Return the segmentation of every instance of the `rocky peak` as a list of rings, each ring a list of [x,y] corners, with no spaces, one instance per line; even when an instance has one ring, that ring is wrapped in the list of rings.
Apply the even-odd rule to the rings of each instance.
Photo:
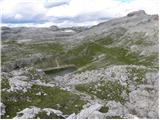
[[[1,29],[2,30],[10,30],[10,28],[6,26],[2,26]]]
[[[140,11],[135,11],[128,14],[126,15],[129,17],[135,16],[139,16],[146,15],[145,11],[143,10],[138,10]]]
[[[49,29],[51,29],[55,31],[59,29],[57,26],[53,25],[49,27],[51,28]]]

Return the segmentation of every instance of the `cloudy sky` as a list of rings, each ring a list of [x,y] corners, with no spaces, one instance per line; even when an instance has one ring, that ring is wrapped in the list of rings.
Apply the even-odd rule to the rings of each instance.
[[[9,26],[34,26],[39,27],[55,25],[62,27],[71,26],[89,26],[97,24],[100,22],[108,20],[114,18],[124,16],[131,11],[144,10],[149,14],[157,14],[159,9],[157,8],[159,7],[158,2],[160,0],[0,0],[0,4],[2,13],[1,18],[2,25]]]

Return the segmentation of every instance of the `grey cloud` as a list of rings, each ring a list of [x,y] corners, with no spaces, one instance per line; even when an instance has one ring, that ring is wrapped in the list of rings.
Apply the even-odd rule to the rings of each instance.
[[[91,13],[81,14],[74,17],[66,17],[68,16],[60,17],[53,17],[49,19],[51,19],[55,22],[58,23],[65,22],[63,21],[68,21],[76,23],[86,22],[91,21],[106,20],[110,19],[111,18],[107,16],[103,16],[105,15],[99,12],[94,12],[96,13]]]
[[[70,0],[55,0],[51,2],[46,2],[44,6],[47,8],[50,8],[60,6],[69,4]]]
[[[15,17],[13,16],[2,16],[2,23],[13,24],[31,23],[36,24],[41,24],[49,22],[52,22],[56,24],[57,25],[63,25],[67,26],[66,25],[70,26],[71,24],[75,25],[79,25],[80,23],[80,25],[84,24],[95,23],[108,20],[109,18],[110,20],[110,17],[102,11],[96,12],[84,13],[77,15],[73,17],[66,16],[60,17],[50,16],[52,17],[47,17],[46,18],[45,13],[38,13],[35,15],[36,14],[31,14],[30,11],[19,11],[19,9],[16,10],[18,10],[17,13],[22,15],[23,17],[23,18],[19,20],[15,19]],[[27,7],[23,9],[28,9],[28,7]]]

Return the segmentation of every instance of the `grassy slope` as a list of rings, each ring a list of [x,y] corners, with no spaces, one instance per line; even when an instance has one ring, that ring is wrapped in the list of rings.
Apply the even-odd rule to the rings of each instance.
[[[35,53],[41,53],[45,55],[52,55],[52,57],[48,59],[45,59],[42,61],[37,62],[35,66],[40,68],[44,68],[54,66],[52,67],[56,66],[55,60],[57,57],[60,64],[60,65],[67,64],[74,64],[79,68],[87,65],[88,63],[89,67],[86,69],[92,68],[96,68],[101,65],[99,64],[103,63],[104,65],[105,66],[113,64],[134,64],[139,65],[152,66],[152,62],[157,58],[157,54],[147,57],[141,57],[133,53],[130,53],[127,49],[118,47],[107,47],[108,45],[112,45],[115,41],[110,37],[105,37],[107,38],[100,39],[93,42],[87,42],[83,43],[78,46],[66,51],[63,45],[59,43],[39,43],[29,44],[19,43],[13,42],[12,44],[10,43],[2,43],[5,44],[9,44],[13,46],[13,49],[9,51],[4,54],[2,54],[2,65],[6,63],[5,62],[9,61],[13,61],[20,58],[26,58]],[[104,59],[98,59],[97,57],[102,54],[104,55]],[[96,60],[94,59],[97,58]]]
[[[153,55],[148,57],[141,57],[131,52],[124,48],[116,47],[107,47],[107,45],[111,45],[113,42],[113,40],[109,37],[107,38],[101,39],[94,42],[90,42],[84,43],[75,48],[74,48],[67,52],[68,59],[65,62],[69,64],[72,64],[70,63],[77,65],[79,68],[84,66],[88,64],[90,64],[87,69],[94,68],[98,68],[96,67],[100,66],[104,67],[112,64],[117,65],[121,65],[125,64],[130,65],[132,64],[137,65],[151,66],[153,65],[152,61],[157,58],[157,55]],[[105,57],[101,59],[99,57],[99,59],[97,58],[94,62],[94,58],[95,58],[100,55],[102,55],[102,53]],[[100,65],[103,64],[104,66]],[[93,65],[92,63],[93,61]]]

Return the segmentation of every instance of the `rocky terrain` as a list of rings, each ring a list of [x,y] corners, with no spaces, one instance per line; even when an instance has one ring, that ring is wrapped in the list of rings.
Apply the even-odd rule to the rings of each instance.
[[[158,32],[159,34],[158,25],[159,19],[158,15],[148,15],[142,10],[130,13],[124,17],[113,19],[89,28],[81,27],[59,28],[55,26],[52,26],[48,28],[36,28],[19,27],[15,28],[3,27],[1,29],[2,42],[1,49],[1,118],[28,119],[32,118],[51,119],[134,119],[138,118],[157,119],[159,118],[159,84],[158,43]]]
[[[23,41],[28,40],[39,40],[37,41],[44,40],[55,40],[64,39],[69,36],[71,36],[77,33],[87,29],[88,28],[82,27],[76,27],[78,28],[73,27],[63,28],[59,28],[56,26],[51,26],[48,28],[44,28],[28,27],[18,27],[12,28],[6,27],[2,27],[2,40],[6,40],[10,39],[15,40],[19,40]]]

